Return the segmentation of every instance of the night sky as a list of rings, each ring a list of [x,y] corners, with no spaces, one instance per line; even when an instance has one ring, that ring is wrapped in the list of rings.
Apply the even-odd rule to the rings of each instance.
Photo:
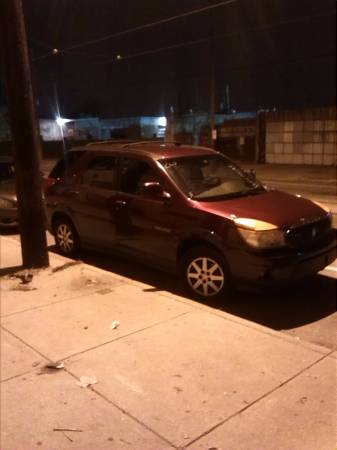
[[[210,76],[212,64],[212,41],[215,65],[216,107],[219,112],[226,106],[226,85],[229,85],[230,107],[238,111],[250,111],[262,108],[291,108],[335,105],[336,98],[336,0],[237,0],[230,4],[143,30],[84,45],[86,42],[203,7],[217,4],[222,0],[23,0],[31,57],[35,92],[38,99],[40,117],[55,116],[57,98],[62,116],[97,115],[101,117],[115,117],[145,115],[164,115],[172,105],[178,115],[192,111],[207,111],[209,107]],[[54,48],[61,50],[55,55],[51,54]]]

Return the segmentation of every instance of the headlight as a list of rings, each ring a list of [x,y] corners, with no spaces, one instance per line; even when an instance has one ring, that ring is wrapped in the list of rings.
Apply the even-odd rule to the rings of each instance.
[[[240,234],[245,241],[250,245],[257,248],[270,248],[284,246],[285,244],[285,239],[284,232],[274,225],[269,223],[257,220],[245,218],[235,218],[234,221]]]
[[[3,208],[15,208],[17,206],[17,202],[14,200],[12,201],[8,199],[2,198],[0,198],[0,207]]]

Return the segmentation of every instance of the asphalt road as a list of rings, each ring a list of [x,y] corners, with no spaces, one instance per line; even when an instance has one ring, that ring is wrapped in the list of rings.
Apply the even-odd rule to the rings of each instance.
[[[225,301],[217,302],[210,300],[207,304],[212,307],[278,331],[292,335],[301,340],[320,345],[330,349],[337,348],[337,320],[336,297],[337,259],[336,261],[319,274],[292,285],[286,286],[281,290],[273,291],[246,291],[242,290],[232,293]],[[131,263],[122,259],[95,252],[83,251],[80,258],[86,263],[150,285],[149,291],[167,291],[180,296],[187,296],[186,292],[182,290],[178,280],[174,277],[148,267]],[[53,236],[48,233],[48,244],[51,251],[55,251]],[[19,235],[14,236],[19,240]]]

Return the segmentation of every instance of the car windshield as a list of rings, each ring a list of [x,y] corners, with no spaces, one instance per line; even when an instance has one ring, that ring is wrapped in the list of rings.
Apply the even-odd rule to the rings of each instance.
[[[11,162],[0,162],[0,182],[14,179],[14,173],[15,175],[14,168],[14,164]]]
[[[196,156],[184,157],[173,159],[165,159],[160,162],[166,170],[169,175],[183,192],[191,198],[206,201],[218,200],[222,198],[228,198],[256,194],[265,191],[261,184],[246,176],[242,170],[228,159],[220,155],[206,155],[204,156]]]

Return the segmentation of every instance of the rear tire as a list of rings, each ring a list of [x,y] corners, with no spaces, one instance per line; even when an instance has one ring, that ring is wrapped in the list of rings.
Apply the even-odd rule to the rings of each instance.
[[[230,278],[230,274],[227,263],[221,253],[211,247],[205,246],[198,246],[187,251],[182,257],[180,266],[180,270],[185,287],[196,297],[200,299],[224,299],[226,294],[229,290],[231,282]]]
[[[62,254],[66,256],[74,256],[78,253],[80,246],[80,241],[76,230],[74,226],[70,220],[65,217],[57,219],[54,226],[54,232],[55,242],[57,247]]]

